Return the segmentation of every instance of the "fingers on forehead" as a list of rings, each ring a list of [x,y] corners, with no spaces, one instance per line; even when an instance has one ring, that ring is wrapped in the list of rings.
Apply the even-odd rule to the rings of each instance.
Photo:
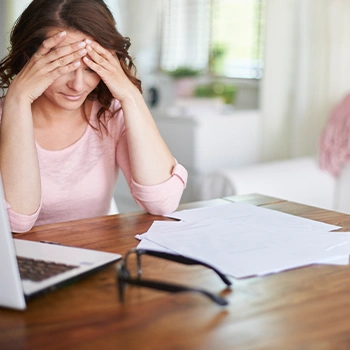
[[[63,41],[66,36],[66,32],[64,31],[63,31],[56,33],[56,34],[47,38],[43,41],[41,46],[38,51],[40,51],[42,48],[45,52],[46,51],[50,50],[61,42]]]
[[[110,58],[112,56],[117,56],[116,52],[114,50],[110,50],[105,48],[98,43],[96,42],[89,42],[92,43],[87,45],[90,45],[93,49],[95,51],[100,55],[106,58]]]
[[[86,40],[86,43],[92,47],[96,52],[101,53],[105,52],[107,50],[97,42],[96,41]]]

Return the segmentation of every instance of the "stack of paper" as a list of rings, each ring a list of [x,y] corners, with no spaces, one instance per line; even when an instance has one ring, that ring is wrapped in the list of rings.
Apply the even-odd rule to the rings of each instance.
[[[252,205],[244,203],[229,203],[218,206],[179,211],[169,216],[181,221],[155,221],[147,232],[143,236],[138,248],[158,250],[166,250],[203,261],[209,263],[228,275],[238,278],[267,274],[316,263],[337,264],[348,264],[350,252],[350,233],[338,232],[329,232],[341,227],[315,221]]]

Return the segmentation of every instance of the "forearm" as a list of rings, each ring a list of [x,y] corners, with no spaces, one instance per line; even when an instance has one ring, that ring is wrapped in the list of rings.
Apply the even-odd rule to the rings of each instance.
[[[132,178],[141,185],[154,185],[165,181],[171,177],[171,173],[175,165],[175,161],[171,153],[162,138],[141,94],[134,84],[128,78],[122,68],[117,55],[113,50],[108,50],[104,48],[96,42],[86,39],[88,55],[83,58],[84,63],[92,70],[100,76],[115,99],[120,101],[124,115]]]
[[[155,123],[141,94],[140,94],[136,88],[121,101],[125,121],[130,159],[132,178],[138,183],[142,185],[154,185],[165,181],[171,177],[171,173],[175,164],[174,158],[161,136]]]
[[[22,100],[8,93],[4,101],[0,132],[0,166],[5,195],[7,201],[13,210],[22,214],[31,214],[36,211],[40,203],[41,191],[39,166],[34,136],[34,132],[31,108],[30,102]]]

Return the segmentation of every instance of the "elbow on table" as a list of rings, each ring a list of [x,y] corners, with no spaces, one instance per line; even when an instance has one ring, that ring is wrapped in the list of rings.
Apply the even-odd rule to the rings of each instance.
[[[182,192],[180,193],[179,193],[167,196],[164,198],[157,201],[147,202],[143,202],[137,201],[138,203],[144,210],[153,215],[166,215],[171,213],[175,211],[178,207],[182,196]]]
[[[37,220],[42,207],[41,201],[39,206],[35,212],[31,214],[21,214],[11,209],[9,203],[6,203],[9,222],[11,231],[14,233],[23,233],[27,232],[31,230],[35,224]]]
[[[29,232],[33,227],[35,225],[33,224],[19,225],[21,226],[10,224],[10,228],[12,233],[16,234]]]
[[[147,212],[153,215],[161,215],[159,216],[170,214],[175,211],[178,207],[179,203],[175,204],[169,205],[166,205],[158,207],[153,207],[153,206],[148,209],[146,209]]]
[[[32,215],[27,215],[19,214],[15,212],[10,209],[8,209],[8,216],[9,220],[10,228],[13,233],[24,233],[29,231],[32,229],[36,222],[38,213],[36,213]]]
[[[187,172],[184,168],[184,176],[174,175],[164,183],[152,186],[141,186],[133,182],[132,190],[131,192],[133,197],[140,207],[141,207],[149,213],[155,215],[164,215],[172,213],[178,208],[181,198],[186,187],[187,179]]]

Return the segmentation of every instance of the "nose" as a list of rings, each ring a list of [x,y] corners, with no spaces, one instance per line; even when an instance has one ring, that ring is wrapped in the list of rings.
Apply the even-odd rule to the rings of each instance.
[[[83,90],[84,84],[84,79],[83,70],[80,68],[79,68],[74,71],[70,73],[69,79],[67,83],[68,87],[73,90],[77,92],[79,92]]]

